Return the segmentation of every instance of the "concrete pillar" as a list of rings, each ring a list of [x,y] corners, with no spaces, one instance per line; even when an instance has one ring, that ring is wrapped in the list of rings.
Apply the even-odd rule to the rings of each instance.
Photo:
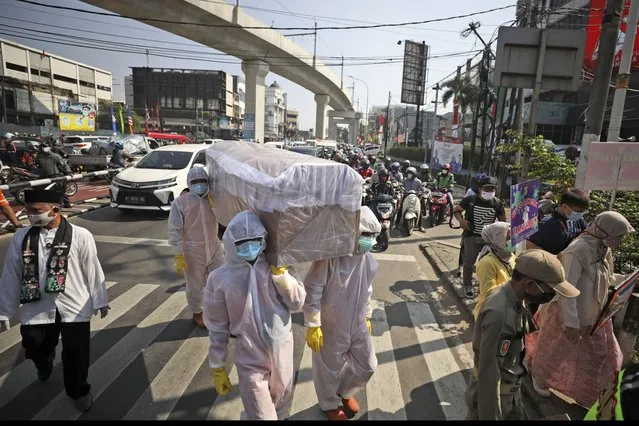
[[[245,76],[245,91],[246,89],[245,103],[244,138],[259,140],[260,143],[264,143],[265,94],[265,78],[269,71],[268,63],[260,60],[242,61],[242,70]]]
[[[315,94],[315,100],[317,105],[316,114],[316,121],[315,134],[317,139],[326,139],[326,111],[330,98],[328,95],[322,94]]]
[[[350,121],[349,126],[349,144],[353,145],[357,145],[357,138],[359,131],[359,120],[358,118],[354,118],[349,120]]]
[[[328,139],[332,140],[336,140],[337,138],[337,125],[335,117],[329,117],[328,132]]]

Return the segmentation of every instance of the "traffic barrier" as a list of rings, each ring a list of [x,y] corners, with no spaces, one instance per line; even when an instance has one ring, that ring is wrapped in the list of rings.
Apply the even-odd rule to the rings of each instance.
[[[111,169],[81,174],[77,174],[52,178],[40,179],[29,181],[23,181],[7,185],[0,185],[0,191],[10,191],[14,189],[29,187],[35,187],[62,182],[81,180],[87,178],[99,176],[104,176],[113,173],[117,173],[125,169],[123,167],[118,169]]]

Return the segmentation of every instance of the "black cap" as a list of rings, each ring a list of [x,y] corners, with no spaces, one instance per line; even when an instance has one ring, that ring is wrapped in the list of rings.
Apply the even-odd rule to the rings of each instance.
[[[480,187],[487,186],[493,186],[497,187],[498,185],[498,181],[495,177],[489,176],[485,176],[479,181],[479,185]]]
[[[24,195],[25,203],[36,203],[40,202],[42,203],[61,204],[64,193],[60,191],[53,190],[33,189],[29,189],[24,191]]]

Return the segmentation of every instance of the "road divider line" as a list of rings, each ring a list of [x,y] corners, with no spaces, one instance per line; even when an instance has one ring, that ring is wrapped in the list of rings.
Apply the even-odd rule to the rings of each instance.
[[[372,325],[372,336],[373,346],[376,354],[384,353],[384,359],[378,360],[378,364],[375,372],[369,381],[366,388],[368,415],[368,420],[407,420],[405,407],[399,375],[393,352],[393,345],[383,303],[376,300],[370,300],[373,308]],[[384,388],[384,392],[379,391]]]
[[[185,292],[181,290],[172,295],[115,345],[90,366],[89,381],[94,399],[98,398],[107,388],[135,359],[165,328],[187,305]],[[42,420],[54,420],[63,419],[76,420],[82,413],[77,410],[69,397],[63,391],[37,414],[33,419]]]
[[[138,284],[111,302],[109,313],[105,319],[95,315],[91,323],[91,338],[130,310],[134,306],[160,285],[148,284]],[[0,377],[0,407],[2,407],[29,386],[29,385],[37,380],[37,371],[31,360],[25,360],[10,371]],[[54,367],[61,362],[61,355],[62,347],[61,342],[58,342],[54,363]],[[108,282],[113,286],[116,282]]]
[[[120,244],[131,245],[144,245],[151,246],[170,247],[170,246],[167,240],[159,239],[138,238],[126,237],[112,236],[102,235],[94,235],[94,241],[102,243]]]

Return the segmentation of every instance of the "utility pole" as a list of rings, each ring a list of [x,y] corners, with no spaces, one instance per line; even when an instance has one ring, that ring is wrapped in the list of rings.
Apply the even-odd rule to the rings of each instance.
[[[583,188],[585,181],[585,175],[587,166],[590,143],[599,141],[602,129],[605,109],[607,100],[609,85],[612,74],[615,50],[624,0],[608,0],[605,9],[595,68],[595,74],[587,111],[585,129],[582,139],[580,159],[577,170],[576,183],[576,188]]]
[[[344,66],[344,58],[342,54],[341,59],[341,76],[340,85],[340,89],[343,89],[343,84]]]
[[[438,105],[439,101],[438,95],[441,88],[439,85],[439,82],[437,82],[434,89],[435,91],[435,100],[432,102],[435,104],[434,113],[434,127],[431,140],[432,140],[433,144],[431,148],[431,155],[428,155],[428,148],[427,143],[425,147],[424,160],[424,164],[429,164],[431,160],[432,156],[432,152],[434,148],[434,146],[436,135],[439,129],[439,123],[437,115]]]
[[[389,94],[387,107],[385,120],[384,125],[384,152],[386,156],[387,154],[388,144],[388,140],[390,132],[390,124],[389,119],[390,111],[391,93],[389,90]]]
[[[616,85],[609,124],[607,141],[618,142],[620,129],[622,123],[626,94],[629,85],[630,73],[632,62],[634,43],[639,15],[639,0],[631,0],[626,28],[626,33],[624,41],[619,72],[617,76]]]
[[[313,62],[313,68],[316,68],[316,55],[317,37],[317,22],[315,22],[314,27],[314,43]]]

